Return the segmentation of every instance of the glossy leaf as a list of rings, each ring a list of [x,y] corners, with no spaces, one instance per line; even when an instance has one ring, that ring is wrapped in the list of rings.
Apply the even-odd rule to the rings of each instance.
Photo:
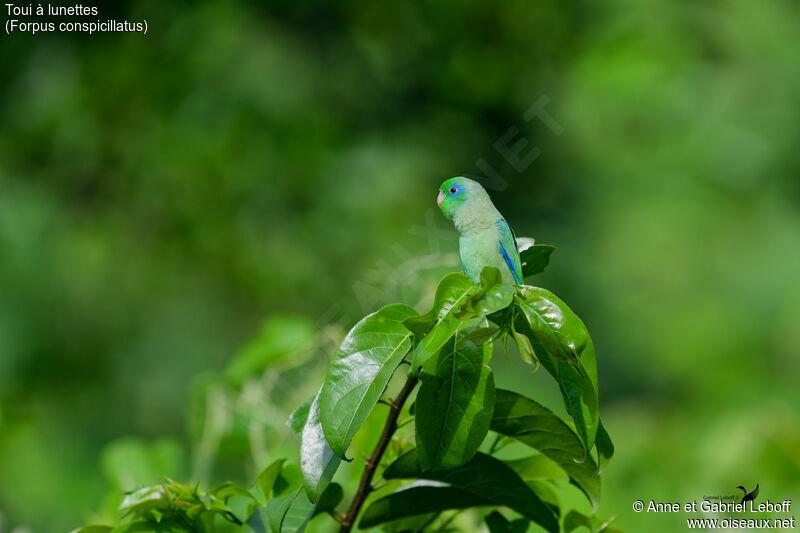
[[[572,483],[582,490],[595,509],[600,502],[600,479],[595,475],[597,468],[591,457],[580,463],[575,460],[583,455],[582,443],[570,427],[551,411],[535,401],[508,390],[498,389],[491,429],[499,434],[516,439],[543,454],[560,466],[568,475]]]
[[[168,509],[170,501],[165,489],[160,485],[157,486],[145,487],[127,494],[123,499],[119,507],[120,516],[125,517],[131,514],[143,512],[152,509]]]
[[[412,345],[412,333],[403,325],[403,321],[417,313],[411,308],[398,303],[383,308],[361,320],[347,335],[332,359],[319,397],[320,417],[325,437],[337,456],[344,457],[349,443],[378,401],[394,372]]]
[[[364,511],[359,526],[363,529],[387,522],[413,516],[456,509],[463,509],[471,507],[494,505],[492,501],[468,491],[446,485],[442,483],[418,482],[399,489],[393,493],[375,501]]]
[[[522,277],[525,278],[543,272],[549,264],[550,256],[557,248],[551,245],[541,244],[539,245],[533,245],[524,249],[520,248],[520,258],[522,265]]]
[[[476,285],[472,280],[462,273],[452,273],[445,276],[438,284],[432,309],[427,313],[409,318],[404,322],[405,326],[421,339],[415,348],[413,353],[411,373],[418,372],[427,359],[441,349],[454,334],[462,323],[455,315],[467,299],[470,293]]]
[[[486,364],[485,355],[481,345],[455,337],[436,355],[434,374],[423,373],[417,400],[418,404],[415,421],[418,458],[423,469],[438,468],[452,468],[462,465],[474,455],[489,430],[495,398],[495,390],[492,371]]]
[[[114,528],[110,526],[100,525],[87,525],[71,531],[70,533],[110,533]]]
[[[558,531],[558,509],[545,503],[513,470],[496,458],[479,452],[467,463],[455,469],[422,471],[418,463],[416,449],[402,456],[384,470],[384,479],[425,479],[443,482],[491,501],[497,505],[505,505],[538,524],[547,530],[554,533]]]
[[[300,451],[301,469],[303,476],[303,482],[307,496],[313,502],[317,501],[332,479],[341,462],[340,458],[336,456],[325,438],[319,416],[319,392],[311,404],[305,425],[302,431]]]
[[[488,315],[509,307],[512,302],[515,291],[514,287],[508,284],[504,284],[499,269],[492,267],[486,267],[481,271],[480,284],[476,291],[470,294],[456,315],[461,320]]]
[[[557,380],[568,411],[574,422],[585,451],[584,459],[593,447],[599,422],[596,358],[592,341],[584,324],[561,300],[547,290],[524,285],[520,290],[522,297],[516,298],[517,305],[524,319],[515,322],[515,329],[528,336],[534,350],[541,355],[545,351],[550,357],[542,357],[542,364]]]

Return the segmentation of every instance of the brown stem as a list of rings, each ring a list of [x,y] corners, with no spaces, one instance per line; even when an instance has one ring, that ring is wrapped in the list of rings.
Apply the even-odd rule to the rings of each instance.
[[[351,531],[360,510],[372,489],[372,479],[383,455],[397,427],[397,419],[404,404],[415,387],[419,380],[415,377],[408,377],[401,391],[395,399],[391,401],[390,410],[380,438],[372,454],[365,462],[365,466],[357,492],[347,512],[343,518],[340,533],[347,533]]]

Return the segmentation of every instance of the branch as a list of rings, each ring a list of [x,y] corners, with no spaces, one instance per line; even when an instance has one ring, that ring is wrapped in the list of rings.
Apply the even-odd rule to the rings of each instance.
[[[397,427],[397,419],[404,404],[419,381],[417,377],[408,377],[399,395],[391,401],[390,410],[380,438],[371,456],[365,462],[365,466],[357,492],[349,508],[342,521],[340,533],[350,533],[360,510],[372,489],[372,479],[383,455]]]

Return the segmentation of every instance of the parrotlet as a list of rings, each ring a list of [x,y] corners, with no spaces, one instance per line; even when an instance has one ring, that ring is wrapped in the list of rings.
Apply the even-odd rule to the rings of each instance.
[[[514,284],[522,284],[521,262],[515,236],[512,229],[494,205],[485,189],[476,181],[463,177],[454,177],[442,183],[438,195],[437,202],[444,215],[454,223],[459,235],[459,250],[463,272],[474,281],[479,282],[482,269],[487,266],[498,268],[502,275],[503,283]]]

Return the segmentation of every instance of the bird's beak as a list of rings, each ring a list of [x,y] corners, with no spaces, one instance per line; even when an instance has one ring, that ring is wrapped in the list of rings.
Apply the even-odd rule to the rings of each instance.
[[[440,206],[444,198],[444,196],[443,192],[440,191],[437,198],[437,205]]]

